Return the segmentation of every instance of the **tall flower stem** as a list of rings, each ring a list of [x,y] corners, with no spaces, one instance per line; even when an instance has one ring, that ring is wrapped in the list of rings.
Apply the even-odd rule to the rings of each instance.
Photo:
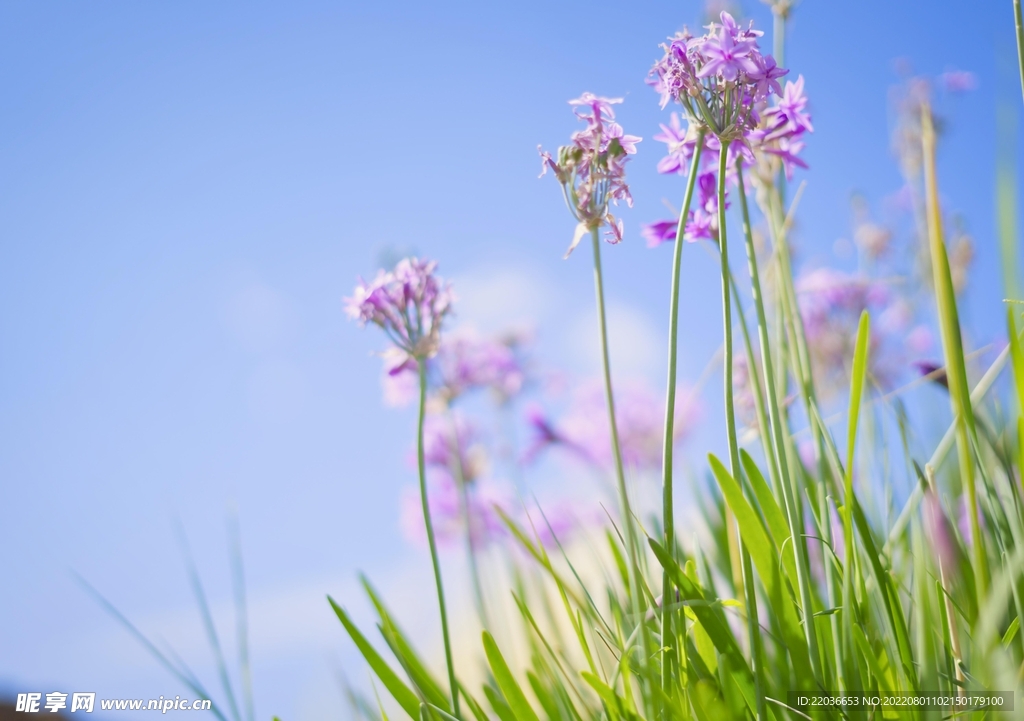
[[[1024,13],[1022,13],[1021,0],[1013,0],[1013,4],[1019,65],[1022,88],[1022,93],[1024,93]]]
[[[484,629],[489,627],[476,552],[476,544],[473,537],[471,510],[469,500],[469,490],[462,461],[462,449],[458,433],[458,426],[450,405],[447,408],[448,421],[451,427],[452,439],[451,449],[453,461],[452,468],[459,493],[460,511],[465,525],[466,539],[466,549],[477,612]]]
[[[417,432],[417,460],[421,500],[428,543],[432,561],[440,615],[447,668],[451,692],[452,711],[454,716],[459,717],[458,687],[455,676],[442,579],[436,543],[429,506],[426,482],[426,469],[424,439],[424,425],[425,421],[427,380],[425,359],[418,359],[419,387],[419,406]]]
[[[812,670],[818,685],[822,684],[823,678],[816,631],[814,623],[807,551],[803,536],[802,517],[799,506],[800,501],[799,486],[794,475],[789,470],[782,417],[782,405],[779,400],[769,337],[769,332],[751,227],[748,203],[743,182],[742,168],[738,163],[737,168],[738,190],[744,226],[749,273],[756,312],[771,436],[775,447],[775,458],[793,545],[797,558],[796,569],[798,590],[804,617],[804,629]],[[780,278],[778,283],[784,283],[784,279]]]
[[[675,543],[673,495],[673,466],[674,432],[677,368],[679,292],[681,264],[685,227],[693,197],[706,131],[702,126],[698,133],[677,227],[673,259],[671,287],[669,330],[668,373],[665,424],[663,447],[663,520],[665,536],[665,550],[674,557]],[[663,574],[662,593],[662,646],[668,646],[672,636],[672,615],[667,610],[674,596],[670,574],[665,570]],[[671,683],[671,653],[664,653],[661,681],[663,691],[668,695]]]
[[[639,636],[641,643],[643,663],[646,664],[649,658],[646,628],[643,628],[645,617],[639,579],[639,569],[637,557],[638,541],[626,484],[616,418],[610,364],[610,359],[600,249],[599,228],[595,227],[591,232],[593,251],[595,288],[599,325],[604,383],[617,485],[630,564],[630,581],[633,609],[637,622],[641,626]]]
[[[728,167],[728,140],[721,140],[717,193],[718,207],[718,229],[721,264],[721,279],[724,326],[724,388],[730,468],[730,472],[735,479],[741,479],[741,469],[735,415],[733,380],[733,343],[732,332],[731,281],[726,230],[725,184]],[[740,547],[743,586],[750,652],[754,674],[757,703],[757,720],[768,719],[765,700],[764,669],[761,659],[760,631],[758,621],[756,590],[750,557],[745,545],[741,540]]]

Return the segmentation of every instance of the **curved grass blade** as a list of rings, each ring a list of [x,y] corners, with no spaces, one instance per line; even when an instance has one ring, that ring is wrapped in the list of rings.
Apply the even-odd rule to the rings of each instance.
[[[518,683],[515,679],[492,637],[488,632],[484,631],[482,635],[485,652],[491,670],[503,696],[517,721],[541,721],[532,708]]]
[[[112,616],[163,666],[173,675],[201,699],[211,701],[211,710],[220,721],[228,721],[202,685],[190,672],[181,670],[176,666],[136,627],[109,601],[81,576],[74,572],[77,582]]]
[[[351,620],[345,611],[328,595],[327,599],[347,632],[371,668],[393,697],[412,719],[420,717],[420,700],[416,695],[397,675],[363,635]]]

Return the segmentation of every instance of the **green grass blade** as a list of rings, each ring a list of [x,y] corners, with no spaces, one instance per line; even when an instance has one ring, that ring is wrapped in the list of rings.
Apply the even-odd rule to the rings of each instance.
[[[199,574],[189,548],[183,527],[180,523],[176,526],[190,582],[200,613],[209,644],[213,653],[218,669],[218,673],[224,691],[227,698],[232,717],[236,721],[242,721],[239,709],[231,683],[226,663]]]
[[[199,698],[205,700],[211,700],[211,710],[220,721],[226,721],[226,718],[195,676],[186,670],[181,670],[147,637],[133,624],[119,610],[80,575],[74,574],[79,584],[115,619],[162,665],[174,676],[186,686]]]
[[[843,579],[843,638],[836,640],[841,650],[837,657],[840,666],[838,671],[844,690],[851,691],[859,686],[859,675],[853,645],[853,626],[855,622],[854,583],[855,560],[853,518],[854,499],[853,484],[854,465],[859,417],[864,385],[867,372],[870,331],[870,320],[866,309],[860,316],[852,370],[847,433],[847,455],[845,471],[844,514],[845,569]],[[829,519],[822,519],[823,524]]]
[[[496,644],[488,632],[484,631],[482,635],[485,652],[489,665],[496,681],[515,718],[519,721],[541,721],[530,705],[521,687],[515,679]]]
[[[794,550],[791,542],[783,553],[782,549],[787,540],[791,536],[785,515],[755,462],[746,451],[740,450],[741,460],[746,477],[751,486],[772,537],[776,551],[781,554],[783,566],[795,588],[797,581]]]
[[[414,650],[406,636],[394,620],[379,595],[364,575],[361,580],[367,594],[375,608],[381,621],[380,630],[382,635],[408,675],[415,688],[419,690],[426,701],[432,705],[448,707],[450,701],[439,683],[435,680]]]
[[[249,648],[248,617],[244,570],[239,523],[237,513],[229,515],[228,528],[231,550],[232,583],[235,601],[240,676],[241,676],[242,697],[247,721],[254,721],[255,716]]]
[[[974,466],[969,438],[975,435],[975,422],[968,385],[961,333],[955,294],[943,232],[935,158],[936,150],[936,139],[930,105],[922,102],[921,119],[929,245],[939,322],[946,363],[947,375],[954,416],[959,417],[956,436],[961,479],[966,489],[972,537],[976,541],[973,546],[979,594],[984,594],[989,580],[988,561],[980,528],[978,503],[974,475]]]
[[[715,456],[709,454],[709,461],[714,475],[736,519],[742,539],[748,550],[766,591],[770,605],[780,624],[786,645],[790,652],[790,658],[798,679],[805,685],[813,678],[808,652],[795,607],[785,587],[780,568],[772,543],[755,512],[746,499],[738,483]]]
[[[420,700],[412,690],[397,675],[357,628],[348,615],[329,595],[328,601],[351,638],[370,667],[387,689],[392,696],[409,716],[414,719],[420,717]]]

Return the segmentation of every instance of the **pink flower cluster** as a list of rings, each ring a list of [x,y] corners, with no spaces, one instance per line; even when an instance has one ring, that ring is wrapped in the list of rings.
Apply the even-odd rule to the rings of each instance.
[[[656,62],[649,74],[648,82],[660,95],[663,109],[671,101],[680,103],[686,110],[689,118],[707,126],[714,135],[731,140],[744,135],[758,124],[757,106],[773,94],[779,95],[783,92],[777,80],[789,71],[777,67],[773,56],[761,54],[757,40],[763,33],[753,29],[752,24],[746,29],[741,28],[729,13],[721,12],[721,24],[709,24],[705,35],[695,38],[687,31],[677,34],[663,46],[664,56]]]
[[[431,395],[447,404],[466,394],[479,389],[490,390],[499,404],[507,403],[522,391],[526,382],[526,370],[521,350],[528,340],[523,333],[511,333],[498,337],[483,337],[470,328],[459,328],[443,337],[435,355],[426,362],[431,383]],[[416,392],[415,363],[405,363],[387,352],[384,357],[383,391],[385,402],[394,407],[404,406],[413,400]]]
[[[684,240],[717,239],[717,165],[723,142],[728,142],[727,165],[731,182],[737,157],[747,167],[754,165],[759,157],[772,156],[779,159],[789,179],[795,167],[808,167],[798,155],[804,146],[802,135],[813,131],[802,77],[781,87],[778,79],[789,71],[777,67],[771,55],[761,55],[756,39],[762,34],[750,27],[743,31],[728,13],[721,13],[722,24],[709,24],[709,33],[697,39],[685,32],[678,34],[664,47],[666,55],[653,66],[648,81],[661,95],[662,108],[672,99],[684,107],[687,124],[685,130],[676,112],[653,139],[667,143],[668,154],[657,164],[660,173],[685,175],[690,167],[701,130],[705,131],[697,186],[698,202],[689,213],[684,230]],[[650,248],[676,239],[677,223],[669,219],[643,225],[641,232]],[[769,107],[770,97],[776,96],[777,102]]]
[[[375,279],[368,283],[360,279],[351,297],[345,299],[345,309],[349,317],[363,324],[372,323],[382,328],[399,351],[399,362],[393,365],[390,372],[397,373],[408,367],[415,367],[415,360],[430,358],[439,348],[442,322],[450,311],[453,298],[451,287],[435,274],[437,263],[412,257],[400,260],[392,271],[379,271]]]
[[[577,388],[567,411],[556,421],[550,420],[539,407],[530,408],[527,419],[534,431],[534,439],[525,456],[526,461],[532,460],[545,448],[559,446],[573,453],[577,458],[603,469],[612,469],[614,463],[603,385],[594,381]],[[662,463],[665,403],[663,399],[643,383],[620,383],[616,390],[616,419],[624,465],[639,470],[658,469]],[[699,415],[699,408],[693,395],[684,389],[677,394],[675,432],[677,442],[682,440],[692,429]]]
[[[548,152],[538,147],[542,160],[542,177],[550,168],[562,187],[567,205],[579,224],[575,237],[566,255],[572,252],[585,232],[607,225],[606,239],[612,243],[621,242],[623,235],[623,223],[609,211],[609,205],[623,201],[631,208],[632,197],[625,179],[625,165],[629,156],[636,153],[636,144],[641,141],[640,137],[625,134],[623,128],[616,122],[612,106],[621,103],[622,99],[608,99],[585,92],[580,98],[570,101],[578,118],[586,123],[586,128],[571,135],[571,144],[559,148],[556,159]]]
[[[869,371],[874,381],[883,386],[891,386],[911,364],[911,357],[926,352],[931,342],[931,334],[924,325],[913,325],[914,313],[908,301],[896,293],[887,284],[861,276],[848,274],[828,268],[821,268],[803,275],[795,281],[799,307],[817,381],[825,392],[844,387],[853,356],[858,322],[862,311],[867,310],[871,313],[871,342],[869,348]]]

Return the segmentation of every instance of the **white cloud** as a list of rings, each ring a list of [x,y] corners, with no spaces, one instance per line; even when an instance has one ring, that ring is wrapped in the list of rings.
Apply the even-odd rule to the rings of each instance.
[[[667,340],[664,333],[659,331],[648,314],[633,306],[615,301],[609,301],[606,306],[611,363],[613,374],[617,377],[643,377],[653,380],[659,378],[665,361],[663,357],[667,351]],[[597,311],[594,309],[578,317],[570,326],[566,338],[570,346],[568,355],[588,376],[602,373]]]
[[[286,423],[298,417],[308,397],[308,381],[302,369],[294,363],[283,360],[267,360],[259,364],[253,371],[248,380],[247,390],[250,413],[260,422],[272,425]]]
[[[457,298],[456,309],[458,321],[473,325],[483,332],[496,331],[523,325],[534,326],[540,323],[554,299],[551,284],[544,281],[538,270],[522,267],[510,268],[481,268],[470,271],[452,280]]]
[[[231,334],[246,348],[255,352],[266,351],[278,345],[285,337],[292,320],[286,297],[280,292],[255,279],[248,279],[244,285],[230,294],[221,310],[221,317]]]

